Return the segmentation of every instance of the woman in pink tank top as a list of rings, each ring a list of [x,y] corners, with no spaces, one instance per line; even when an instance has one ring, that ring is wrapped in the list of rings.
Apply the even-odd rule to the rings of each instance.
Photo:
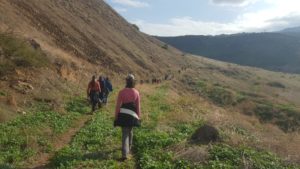
[[[120,126],[122,129],[122,160],[124,160],[128,159],[128,156],[131,149],[132,144],[133,132],[133,127],[140,126],[141,111],[140,110],[140,96],[138,91],[134,88],[135,86],[135,77],[131,74],[129,74],[126,78],[126,87],[120,91],[118,97],[116,106],[115,117],[114,126]]]

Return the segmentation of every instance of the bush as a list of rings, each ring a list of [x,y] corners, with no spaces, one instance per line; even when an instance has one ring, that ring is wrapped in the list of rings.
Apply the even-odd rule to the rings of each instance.
[[[0,96],[6,96],[6,93],[2,91],[0,91]]]
[[[0,66],[0,76],[2,76],[10,72],[17,67],[38,67],[45,66],[48,62],[48,60],[43,52],[39,49],[35,49],[28,43],[23,39],[17,37],[11,34],[0,33],[0,47],[2,50],[4,56],[5,56],[2,60]]]
[[[167,45],[169,44],[164,44],[162,47],[162,48],[167,50],[169,46]]]
[[[281,84],[283,83],[277,82],[270,82],[266,84],[269,85],[269,86],[279,88],[284,88],[282,89],[286,88],[285,85]]]
[[[224,87],[219,84],[215,85],[207,84],[206,82],[202,81],[198,81],[197,83],[197,87],[202,95],[207,97],[213,102],[216,104],[223,106],[228,105],[233,105],[242,100],[242,98],[232,91]]]
[[[263,122],[272,122],[278,126],[284,131],[286,132],[291,131],[295,131],[299,130],[300,124],[300,112],[291,106],[289,105],[280,105],[276,106],[271,103],[258,103],[254,111],[256,115]]]
[[[135,29],[139,31],[140,29],[136,24],[132,24],[132,25]]]

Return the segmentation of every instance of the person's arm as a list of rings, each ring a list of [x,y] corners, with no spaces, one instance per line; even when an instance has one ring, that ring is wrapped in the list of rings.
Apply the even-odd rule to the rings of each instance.
[[[140,100],[140,96],[138,91],[137,93],[137,97],[135,101],[136,108],[137,110],[137,114],[140,120],[141,118],[141,111]]]
[[[116,105],[115,114],[115,120],[116,120],[120,111],[120,109],[122,102],[122,97],[121,92],[119,92],[117,101]]]
[[[100,83],[98,81],[97,83],[99,94],[101,91]]]

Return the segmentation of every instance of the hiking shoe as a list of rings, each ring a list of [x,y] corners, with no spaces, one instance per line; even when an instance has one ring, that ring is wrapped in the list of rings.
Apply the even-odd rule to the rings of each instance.
[[[125,157],[123,157],[119,160],[122,161],[131,160],[132,159],[132,155],[130,154],[129,154]]]
[[[121,157],[123,158],[119,158],[117,161],[123,162],[127,160],[127,157]]]

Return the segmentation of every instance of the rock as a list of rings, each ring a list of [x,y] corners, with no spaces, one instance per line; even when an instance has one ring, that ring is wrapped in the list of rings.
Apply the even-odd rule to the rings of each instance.
[[[10,79],[6,76],[2,76],[4,77],[0,77],[0,80],[3,81],[8,81]]]
[[[214,127],[209,125],[203,125],[203,126],[197,129],[194,133],[191,138],[191,142],[193,143],[200,144],[208,144],[208,143],[220,141],[220,138],[218,130]]]
[[[30,84],[29,83],[18,80],[17,82],[12,82],[12,84],[10,86],[14,89],[21,93],[25,94],[29,92],[35,88]]]
[[[39,49],[40,48],[40,44],[35,40],[33,39],[29,39],[28,41],[31,46],[35,49]]]

